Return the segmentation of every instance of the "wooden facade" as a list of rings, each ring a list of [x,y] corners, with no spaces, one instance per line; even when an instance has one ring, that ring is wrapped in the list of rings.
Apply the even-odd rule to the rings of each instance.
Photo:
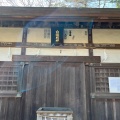
[[[78,56],[73,59],[70,57],[65,58],[59,57],[58,58],[52,57],[52,62],[48,57],[44,57],[44,62],[39,56],[39,60],[35,59],[30,61],[29,57],[26,56],[26,60],[22,60],[23,68],[22,66],[23,75],[21,83],[17,85],[20,87],[21,97],[13,96],[2,96],[0,99],[0,108],[1,106],[0,116],[1,120],[27,120],[31,119],[36,120],[36,112],[39,107],[70,107],[73,111],[73,116],[75,120],[83,119],[84,120],[102,120],[100,119],[109,120],[119,120],[120,114],[119,116],[120,102],[120,94],[115,94],[109,93],[108,77],[120,77],[120,64],[99,64],[100,60],[99,58],[96,62],[97,64],[79,62]],[[1,68],[4,64],[5,67],[8,63],[12,68],[13,63],[18,66],[21,66],[21,62],[17,62],[17,59],[13,58],[15,62],[7,62],[1,63]],[[68,61],[67,59],[72,59]],[[92,58],[91,61],[92,63]]]
[[[4,50],[8,50],[8,58],[12,50],[16,53],[11,56],[10,61],[5,60],[1,57],[0,58],[0,120],[36,120],[36,111],[41,107],[65,107],[73,109],[73,116],[74,120],[119,120],[120,116],[120,93],[109,93],[109,84],[108,77],[120,77],[120,63],[118,59],[116,64],[114,59],[106,60],[104,64],[102,59],[99,55],[101,50],[116,50],[119,54],[120,45],[119,39],[120,27],[120,9],[100,9],[78,8],[80,9],[72,8],[39,8],[5,7],[0,7],[0,55],[4,57]],[[63,40],[64,44],[56,46],[51,45],[51,38],[50,34],[45,35],[44,31],[49,30],[54,27],[57,28],[61,27],[65,29],[70,34],[67,38]],[[31,55],[31,51],[33,50],[33,54],[35,49],[39,50],[43,48],[47,48],[49,52],[52,49],[55,56],[51,56],[48,52],[47,56],[38,54]],[[71,56],[63,55],[62,53],[64,49],[71,50],[79,50],[78,53],[82,51],[83,52],[82,56],[75,54]],[[106,55],[105,51],[104,60],[111,56]],[[58,49],[60,54],[58,56],[56,50]],[[119,58],[118,54],[115,54],[117,58]],[[72,29],[72,38],[70,32]],[[85,52],[85,56],[83,50],[88,50]],[[42,32],[42,38],[40,35]]]

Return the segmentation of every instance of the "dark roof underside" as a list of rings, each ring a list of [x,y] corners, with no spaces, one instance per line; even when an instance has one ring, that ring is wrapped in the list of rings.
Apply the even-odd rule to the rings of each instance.
[[[80,21],[94,22],[92,21],[97,22],[101,21],[104,22],[120,22],[120,9],[113,9],[107,8],[102,9],[96,8],[57,8],[37,7],[0,7],[0,20],[18,20],[29,21],[27,20],[42,21],[46,22],[48,21],[65,22],[82,22]]]

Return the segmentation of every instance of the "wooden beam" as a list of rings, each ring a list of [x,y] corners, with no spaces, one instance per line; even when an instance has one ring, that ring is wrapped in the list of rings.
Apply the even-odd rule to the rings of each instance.
[[[90,63],[92,64],[87,64],[90,66],[96,68],[120,68],[120,63],[99,63],[101,64],[97,63]]]
[[[27,21],[31,22],[32,21],[40,21],[53,22],[53,21],[60,22],[115,22],[120,23],[120,19],[119,18],[115,18],[113,19],[114,18],[105,19],[101,19],[94,17],[64,17],[66,16],[60,17],[49,17],[45,18],[47,17],[37,18],[38,17],[34,18],[28,18],[24,17],[26,18],[22,17],[23,18],[15,17],[8,17],[10,18],[6,17],[2,16],[2,18],[0,15],[0,21],[9,21],[7,20],[12,21],[18,22],[17,21],[19,22],[20,21],[28,22]]]
[[[120,44],[106,44],[102,43],[104,44],[100,43],[99,45],[99,43],[97,44],[83,43],[64,43],[64,45],[62,46],[51,46],[51,43],[36,43],[28,42],[24,43],[20,42],[0,42],[0,47],[10,47],[25,48],[51,48],[55,49],[53,48],[58,49],[120,49]]]
[[[118,93],[119,94],[115,93],[91,93],[91,98],[94,99],[120,99],[120,94]]]
[[[72,63],[76,62],[74,63],[78,62],[93,63],[100,63],[101,61],[100,56],[88,57],[90,56],[42,56],[28,55],[13,55],[12,57],[12,61],[25,61],[23,62],[30,61],[49,61],[53,62],[57,61],[60,62],[58,61],[63,62],[74,62]]]

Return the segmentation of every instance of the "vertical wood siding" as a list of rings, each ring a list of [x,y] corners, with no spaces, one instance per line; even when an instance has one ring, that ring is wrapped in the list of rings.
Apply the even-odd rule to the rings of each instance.
[[[85,86],[83,78],[84,78],[83,70],[84,70],[83,64],[79,63],[66,63],[46,62],[38,62],[34,63],[31,62],[28,69],[27,76],[28,74],[27,80],[27,84],[25,94],[25,105],[24,114],[25,112],[24,120],[28,120],[30,119],[35,120],[36,118],[36,112],[39,107],[69,107],[73,110],[74,114],[74,119],[77,120],[85,120],[85,118],[87,118],[85,113],[86,111],[85,100],[86,98],[82,95],[86,94],[84,92]]]
[[[21,99],[19,98],[0,98],[0,120],[21,120],[21,116],[22,118],[21,113]]]

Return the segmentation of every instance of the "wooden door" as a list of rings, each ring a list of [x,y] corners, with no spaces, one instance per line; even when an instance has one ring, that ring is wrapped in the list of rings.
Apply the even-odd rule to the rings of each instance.
[[[91,69],[90,75],[91,91],[91,120],[119,120],[120,118],[120,94],[114,93],[110,93],[109,90],[109,82],[108,77],[120,77],[120,64],[91,64],[93,65],[89,68]]]
[[[73,111],[74,120],[87,120],[86,109],[86,96],[85,77],[85,67],[83,63],[73,63],[61,62],[57,61],[59,62],[30,62],[29,65],[27,75],[28,76],[27,79],[26,90],[25,99],[24,120],[30,120],[28,119],[36,120],[36,112],[39,107],[68,107],[72,109]]]

